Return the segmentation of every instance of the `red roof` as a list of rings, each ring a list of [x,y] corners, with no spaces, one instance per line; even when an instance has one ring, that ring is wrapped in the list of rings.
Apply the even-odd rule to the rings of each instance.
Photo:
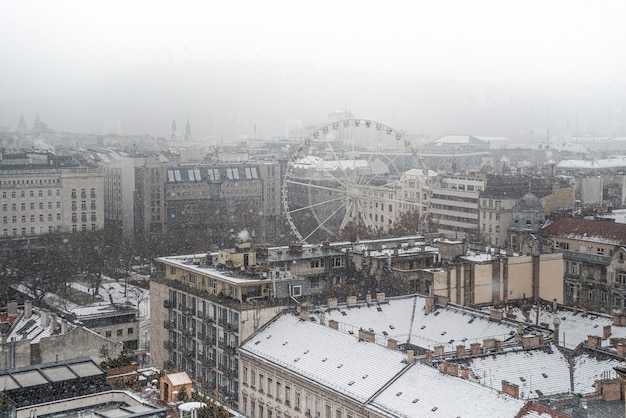
[[[589,220],[577,218],[560,218],[542,228],[538,233],[555,237],[575,239],[586,241],[601,242],[617,245],[626,245],[626,224],[612,222],[601,220]]]

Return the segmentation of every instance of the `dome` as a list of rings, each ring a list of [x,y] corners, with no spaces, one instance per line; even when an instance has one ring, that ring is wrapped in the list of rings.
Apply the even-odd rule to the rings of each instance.
[[[539,211],[543,212],[544,210],[542,205],[541,200],[531,193],[527,193],[527,194],[520,198],[512,211],[520,212],[518,211]]]

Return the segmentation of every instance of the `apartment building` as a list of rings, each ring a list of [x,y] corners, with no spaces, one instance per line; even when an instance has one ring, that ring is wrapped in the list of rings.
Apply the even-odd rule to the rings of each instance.
[[[159,275],[150,281],[151,325],[151,356],[153,363],[171,371],[184,371],[206,392],[212,391],[219,400],[232,402],[235,408],[239,389],[239,366],[238,345],[288,306],[298,306],[302,298],[321,293],[325,287],[340,280],[346,264],[346,254],[329,246],[299,246],[252,249],[249,242],[241,242],[233,249],[221,250],[215,253],[158,258]]]
[[[79,322],[85,327],[110,340],[123,344],[124,351],[133,351],[139,349],[139,324],[138,319],[139,311],[129,306],[105,303],[97,305],[86,307],[77,308],[71,311]]]
[[[35,238],[43,234],[55,232],[71,232],[101,229],[104,225],[103,198],[103,177],[100,169],[80,166],[75,162],[62,160],[47,154],[23,154],[15,156],[6,156],[0,163],[0,206],[2,214],[1,238],[21,240]]]
[[[271,241],[280,235],[282,229],[280,197],[281,169],[277,162],[245,162],[180,164],[158,157],[123,157],[105,167],[107,200],[106,213],[107,221],[119,227],[128,235],[133,234],[136,239],[143,239],[190,225],[196,226],[202,224],[208,237],[227,230],[234,217],[250,221],[250,228],[259,240]]]
[[[472,177],[447,175],[441,177],[436,185],[432,187],[430,202],[430,213],[439,233],[450,239],[462,239],[467,238],[475,240],[478,238],[479,221],[478,217],[479,195],[485,189],[486,179],[478,177]]]
[[[547,225],[539,231],[540,235],[550,243],[556,251],[562,252],[564,265],[565,303],[571,306],[578,306],[600,312],[626,312],[626,264],[624,260],[626,256],[626,224],[615,223],[609,220],[591,220],[575,218],[561,218]]]

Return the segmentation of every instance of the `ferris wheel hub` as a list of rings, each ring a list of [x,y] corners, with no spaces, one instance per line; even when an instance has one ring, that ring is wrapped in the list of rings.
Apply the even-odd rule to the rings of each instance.
[[[363,192],[357,187],[353,187],[347,190],[347,195],[350,200],[358,200],[362,198],[363,196]]]

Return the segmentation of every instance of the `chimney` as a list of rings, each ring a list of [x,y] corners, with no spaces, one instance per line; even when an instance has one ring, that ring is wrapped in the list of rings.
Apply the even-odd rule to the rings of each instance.
[[[521,344],[524,348],[528,348],[537,347],[543,344],[543,336],[541,335],[529,335],[525,336],[521,336]]]
[[[339,325],[338,321],[334,320],[329,320],[328,322],[328,326],[333,329],[338,330],[339,327],[337,326]]]
[[[382,293],[380,292],[376,294],[376,298],[377,302],[381,303],[385,301],[385,293]]]
[[[32,301],[28,300],[24,302],[24,314],[27,319],[31,317],[32,315]]]
[[[583,307],[582,316],[584,318],[588,317],[589,311],[587,307]]]
[[[589,348],[597,348],[601,347],[601,339],[599,336],[595,336],[589,335],[588,337],[587,344]]]
[[[609,325],[605,325],[603,328],[603,339],[607,339],[611,335],[612,331],[610,323]]]
[[[429,350],[425,352],[425,360],[428,364],[432,364],[433,356],[433,352]]]
[[[504,315],[503,311],[498,309],[491,309],[490,312],[490,317],[497,320],[502,320]]]
[[[617,356],[622,357],[622,358],[626,356],[626,345],[622,343],[618,343],[616,346]]]
[[[44,328],[48,326],[49,322],[49,316],[47,311],[43,310],[40,309],[40,312],[41,324]]]
[[[573,306],[572,311],[573,311],[573,315],[577,315],[578,311],[578,307],[577,306]]]
[[[495,343],[495,339],[493,338],[488,338],[483,340],[483,348],[486,350],[494,349],[496,344]]]
[[[336,308],[337,306],[337,298],[329,298],[327,301],[327,305],[329,309]]]
[[[470,351],[471,355],[480,355],[481,353],[481,344],[479,343],[471,343],[470,346]]]
[[[457,357],[461,357],[465,356],[466,351],[466,347],[463,345],[457,345],[456,348],[456,353]]]
[[[407,350],[407,364],[412,364],[415,360],[414,351],[412,350]]]
[[[348,306],[352,306],[356,305],[357,301],[357,297],[355,296],[348,296],[346,302],[346,303]]]
[[[62,319],[61,324],[61,334],[66,334],[68,330],[68,321],[66,319]]]
[[[387,340],[387,345],[388,347],[393,349],[396,350],[398,349],[398,344],[397,340],[391,338]]]
[[[375,334],[372,332],[361,329],[359,331],[359,339],[362,340],[371,342],[375,342]]]
[[[434,305],[434,297],[432,296],[429,296],[425,297],[425,305],[424,310],[427,314],[428,313],[433,309]]]
[[[443,356],[444,354],[444,346],[442,345],[438,345],[434,347],[434,355],[437,356]]]
[[[310,319],[310,313],[308,312],[304,312],[304,311],[300,313],[300,320],[305,321],[309,321]]]
[[[513,397],[515,398],[519,398],[519,386],[516,384],[511,383],[505,380],[502,380],[502,392],[508,394]]]
[[[7,312],[9,316],[13,316],[17,315],[18,304],[17,301],[11,301],[9,302],[8,303],[8,307]]]
[[[57,318],[56,314],[50,314],[50,325],[51,331],[54,331],[57,325]]]
[[[461,370],[461,375],[463,379],[468,380],[469,380],[469,369],[465,367],[464,366]]]
[[[366,295],[366,303],[369,305],[371,303],[372,297],[370,293],[368,292]]]
[[[495,339],[495,343],[494,347],[496,351],[501,351],[502,349],[502,341],[499,339]]]

